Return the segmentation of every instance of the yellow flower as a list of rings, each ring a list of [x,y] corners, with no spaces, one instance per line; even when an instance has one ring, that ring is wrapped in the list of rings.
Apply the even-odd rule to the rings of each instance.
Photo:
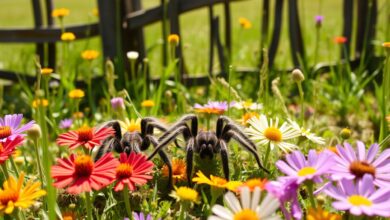
[[[41,70],[41,74],[44,75],[51,75],[49,74],[53,73],[53,69],[51,68],[42,68]]]
[[[390,42],[385,42],[381,45],[385,48],[390,48]]]
[[[349,139],[351,137],[352,133],[352,132],[351,130],[347,128],[343,128],[340,132],[340,136],[344,139]]]
[[[259,118],[260,115],[256,112],[249,112],[245,113],[242,117],[240,121],[242,125],[247,125],[249,120],[253,117],[255,117]]]
[[[198,203],[200,202],[199,195],[197,191],[188,187],[178,187],[180,188],[174,187],[176,189],[169,195],[174,198],[178,201],[187,201],[195,203],[199,204]]]
[[[47,99],[35,99],[32,103],[33,108],[38,108],[40,106],[47,107],[49,103]]]
[[[57,8],[59,9],[54,9],[52,12],[52,17],[57,17],[61,18],[65,16],[69,15],[70,12],[69,9],[65,8]]]
[[[168,42],[173,45],[178,45],[180,40],[180,39],[179,35],[175,34],[170,34],[168,37]]]
[[[80,99],[84,97],[85,95],[84,91],[80,89],[74,89],[70,91],[69,94],[68,94],[71,99]]]
[[[82,52],[81,57],[85,60],[92,60],[96,59],[99,55],[99,52],[95,50],[86,50]]]
[[[309,212],[307,216],[306,220],[341,220],[341,216],[337,214],[330,213],[326,211],[325,212],[322,208],[312,209],[313,208],[309,209]]]
[[[227,181],[227,180],[223,178],[210,175],[210,178],[208,178],[200,171],[197,172],[197,177],[195,177],[191,180],[194,182],[198,184],[205,184],[209,185],[213,187],[222,188],[228,189],[232,191],[236,191],[238,187],[242,185],[243,183],[239,181]]]
[[[172,160],[172,174],[173,182],[175,183],[179,181],[182,181],[186,180],[186,165],[185,161],[181,159],[176,158]],[[162,168],[162,175],[166,177],[168,177],[168,169],[167,165],[164,165]]]
[[[139,118],[135,119],[137,120],[131,119],[127,126],[127,130],[130,132],[141,132],[141,119]]]
[[[68,41],[68,42],[72,41],[76,39],[76,35],[75,37],[74,33],[70,32],[65,32],[61,34],[61,40],[64,41]]]
[[[266,183],[268,182],[267,179],[253,178],[254,179],[250,179],[243,183],[243,187],[247,186],[250,190],[252,193],[256,187],[261,188],[259,189],[264,190],[265,188]]]
[[[155,104],[156,103],[152,100],[144,100],[141,104],[142,108],[143,107],[149,108],[154,106]]]
[[[242,28],[245,29],[250,29],[252,27],[252,23],[247,19],[243,17],[240,17],[239,20],[239,22]]]
[[[73,118],[78,119],[80,119],[84,117],[84,116],[83,112],[74,112],[73,114]]]
[[[93,8],[92,13],[94,16],[98,17],[99,16],[99,12],[98,8]]]
[[[45,191],[40,189],[41,182],[37,182],[33,183],[32,181],[28,181],[25,187],[22,188],[24,177],[24,173],[21,173],[17,183],[15,178],[11,176],[3,184],[3,189],[0,189],[0,212],[8,214],[11,214],[15,208],[19,208],[26,209],[33,205],[39,197],[46,195]]]

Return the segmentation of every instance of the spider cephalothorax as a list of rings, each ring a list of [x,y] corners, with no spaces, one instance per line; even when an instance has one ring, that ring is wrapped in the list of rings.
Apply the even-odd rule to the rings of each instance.
[[[115,131],[115,135],[104,140],[102,144],[97,151],[95,158],[97,160],[106,153],[114,150],[118,153],[122,153],[124,152],[128,154],[132,152],[139,152],[147,150],[151,143],[154,147],[158,146],[159,140],[154,135],[154,130],[155,128],[163,132],[167,131],[167,128],[160,122],[156,119],[151,117],[145,117],[141,121],[140,131],[127,131],[122,135],[121,127],[118,121],[111,121],[106,124],[105,127],[112,127]],[[165,164],[167,165],[168,169],[169,180],[168,187],[172,187],[172,166],[170,161],[167,155],[164,151],[159,151],[158,153]]]
[[[229,179],[228,150],[228,143],[232,138],[247,150],[253,154],[259,167],[268,173],[268,171],[263,167],[257,154],[255,145],[242,131],[243,129],[229,118],[225,116],[220,116],[217,121],[216,126],[216,132],[210,131],[198,131],[198,120],[196,115],[190,114],[184,116],[161,136],[159,139],[159,143],[155,148],[155,149],[149,157],[149,159],[153,158],[157,153],[161,151],[163,147],[167,146],[179,136],[182,134],[186,143],[187,176],[188,182],[191,186],[191,182],[193,163],[193,154],[196,153],[202,158],[209,157],[211,160],[214,156],[214,154],[220,154],[221,156],[224,174],[226,179]],[[190,120],[190,125],[187,124]]]

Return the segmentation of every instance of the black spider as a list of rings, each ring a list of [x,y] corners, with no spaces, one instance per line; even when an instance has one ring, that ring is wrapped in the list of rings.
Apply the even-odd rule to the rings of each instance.
[[[148,158],[148,159],[152,159],[157,153],[161,152],[163,147],[167,146],[181,134],[182,134],[186,142],[186,148],[187,176],[188,184],[191,185],[193,162],[193,154],[194,152],[199,154],[201,158],[209,157],[211,160],[215,154],[220,153],[221,155],[224,174],[226,179],[229,180],[228,151],[228,144],[231,139],[236,140],[240,145],[253,154],[259,167],[269,174],[269,171],[262,166],[260,159],[256,151],[256,146],[242,131],[242,127],[238,126],[233,120],[225,116],[220,116],[217,121],[216,126],[216,132],[210,131],[198,131],[198,120],[197,116],[193,114],[189,114],[184,116],[159,138],[159,144]],[[186,122],[190,121],[190,127]]]
[[[151,143],[154,147],[158,146],[159,141],[154,135],[154,128],[155,128],[163,132],[167,131],[167,128],[156,119],[151,117],[146,117],[141,120],[141,131],[126,132],[122,135],[121,129],[120,125],[118,121],[112,121],[107,123],[104,127],[112,127],[115,131],[115,135],[108,138],[104,140],[102,144],[98,150],[95,157],[95,161],[97,160],[106,153],[114,150],[118,153],[124,152],[128,154],[132,152],[140,153],[139,152],[147,150]],[[165,164],[167,165],[169,178],[168,184],[168,188],[171,188],[172,184],[172,166],[170,161],[166,153],[162,150],[158,152],[158,153]]]

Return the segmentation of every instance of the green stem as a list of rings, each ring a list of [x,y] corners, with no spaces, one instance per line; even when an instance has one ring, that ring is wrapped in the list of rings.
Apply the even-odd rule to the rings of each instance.
[[[125,204],[126,211],[128,216],[130,220],[134,220],[133,219],[130,203],[129,196],[129,192],[128,187],[126,184],[122,192],[123,193],[123,197]]]
[[[230,111],[231,95],[231,83],[233,76],[233,69],[232,65],[229,66],[228,77],[228,83],[229,85],[228,90],[229,88],[228,95],[228,115],[230,118]]]
[[[186,202],[182,202],[181,205],[180,210],[180,214],[178,219],[180,220],[184,220],[185,218],[185,214],[187,209],[188,203]]]
[[[387,108],[388,108],[387,104],[389,101],[389,97],[390,97],[388,93],[389,93],[388,88],[390,85],[390,57],[388,54],[386,57],[385,69],[384,67],[383,74],[382,93],[382,101],[382,106],[381,111],[382,109],[381,125],[380,130],[379,141],[382,141],[387,135],[387,128],[386,124]]]
[[[11,163],[11,165],[16,175],[16,177],[19,177],[19,172],[15,163],[15,161],[14,161],[12,156],[10,156],[9,159]]]
[[[39,152],[38,147],[37,139],[36,139],[32,142],[34,142],[34,146],[35,152],[37,159],[38,173],[39,171],[40,180],[43,184],[44,180],[44,178],[42,169],[41,164]]]
[[[85,192],[86,200],[87,215],[87,219],[90,220],[94,219],[92,217],[92,212],[91,199],[90,194],[89,192]]]
[[[264,161],[264,168],[267,169],[268,169],[268,159],[270,154],[271,148],[271,143],[269,143],[266,150]]]
[[[297,83],[300,97],[301,107],[300,116],[301,124],[303,127],[304,123],[304,94],[302,86],[302,84],[303,83],[299,82]]]
[[[1,164],[2,169],[5,176],[7,180],[9,179],[9,175],[7,165],[6,167],[6,162],[5,162]]]
[[[316,208],[316,204],[314,196],[314,188],[313,190],[314,185],[312,181],[308,181],[306,184],[309,196],[309,200],[311,204],[312,209],[313,208]]]

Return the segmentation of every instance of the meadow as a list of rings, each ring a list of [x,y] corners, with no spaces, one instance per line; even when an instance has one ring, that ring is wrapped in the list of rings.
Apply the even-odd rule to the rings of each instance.
[[[169,65],[162,65],[161,21],[144,28],[147,51],[147,61],[140,59],[139,51],[126,51],[130,72],[121,72],[115,61],[104,58],[100,37],[79,40],[71,33],[64,31],[61,36],[62,41],[57,43],[57,67],[48,67],[40,64],[36,57],[34,44],[0,43],[0,69],[21,72],[18,83],[0,80],[0,219],[128,219],[141,220],[148,219],[271,220],[284,219],[337,220],[390,219],[390,56],[389,1],[378,0],[378,17],[375,37],[370,44],[374,57],[355,56],[356,35],[349,39],[342,36],[342,1],[299,1],[300,18],[307,56],[294,66],[291,53],[285,6],[281,39],[274,63],[271,67],[267,62],[267,48],[260,48],[261,1],[250,0],[231,3],[233,45],[226,77],[221,77],[218,62],[214,65],[212,73],[208,73],[208,51],[209,35],[208,12],[205,8],[189,12],[180,16],[181,35],[168,35],[169,51],[174,51],[178,44],[182,45],[187,69],[191,76],[208,76],[206,85],[183,84],[179,66],[181,61],[173,52],[165,55]],[[65,25],[95,22],[100,20],[95,1],[57,0],[51,14],[59,25],[62,21]],[[32,11],[23,0],[1,0],[0,5],[0,28],[33,27]],[[160,0],[142,1],[144,9],[159,5]],[[346,51],[346,42],[352,42],[348,59],[343,59],[341,53]],[[23,74],[36,77],[36,81],[31,84],[24,79]],[[216,15],[222,16],[223,8],[219,5],[214,7]],[[151,83],[146,75],[149,70],[151,77],[159,80]],[[240,68],[249,68],[254,71],[247,73],[240,72]],[[319,66],[325,66],[324,71],[316,72]]]

